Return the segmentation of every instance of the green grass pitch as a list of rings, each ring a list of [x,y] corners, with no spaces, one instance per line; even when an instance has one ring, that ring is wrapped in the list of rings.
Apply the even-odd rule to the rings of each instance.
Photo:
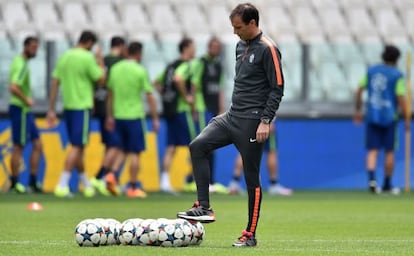
[[[331,191],[318,192],[314,191],[300,191],[289,197],[277,197],[264,194],[261,216],[257,233],[258,243],[257,248],[233,248],[231,244],[245,227],[247,216],[247,196],[212,195],[211,202],[216,214],[217,222],[205,225],[206,233],[203,243],[199,246],[172,248],[133,246],[106,246],[92,248],[78,247],[73,236],[74,228],[80,220],[99,217],[114,218],[120,221],[130,218],[175,218],[176,212],[190,207],[195,198],[195,194],[185,194],[174,196],[164,194],[152,193],[145,199],[130,199],[123,197],[116,198],[99,196],[88,200],[78,195],[71,199],[59,199],[49,195],[0,195],[0,255],[120,255],[166,255],[170,256],[215,255],[256,255],[414,255],[414,202],[412,194],[403,194],[399,196],[383,195],[372,195],[367,192]],[[27,204],[33,201],[39,201],[45,208],[41,211],[26,211]]]

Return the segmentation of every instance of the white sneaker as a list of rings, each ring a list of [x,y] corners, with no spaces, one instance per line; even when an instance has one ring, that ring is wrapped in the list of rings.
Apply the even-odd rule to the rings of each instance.
[[[231,180],[228,187],[228,193],[231,194],[239,194],[243,192],[243,191],[241,187],[239,182],[234,180]]]
[[[391,189],[387,190],[382,190],[383,193],[387,193],[393,195],[399,195],[400,193],[400,188],[396,187],[392,187]]]
[[[272,186],[271,184],[268,190],[268,193],[271,195],[281,195],[288,196],[292,194],[293,190],[285,187],[279,184],[273,184]]]

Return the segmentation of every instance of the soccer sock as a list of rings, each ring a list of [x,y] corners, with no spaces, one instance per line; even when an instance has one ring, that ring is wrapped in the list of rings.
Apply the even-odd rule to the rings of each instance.
[[[384,188],[386,189],[390,189],[391,187],[391,177],[385,177],[384,180]]]
[[[129,182],[129,187],[133,189],[135,189],[137,186],[136,182]]]
[[[80,180],[86,189],[87,188],[91,187],[91,185],[85,172],[81,173],[80,174]]]
[[[11,176],[10,179],[11,184],[11,188],[14,188],[17,182],[18,178],[17,176]]]
[[[375,171],[371,170],[367,170],[369,182],[370,181],[376,180],[375,175]]]
[[[119,183],[120,178],[122,171],[123,170],[117,170],[119,171],[115,171],[114,174],[117,181]]]
[[[240,180],[240,176],[233,176],[233,180],[239,182]]]
[[[102,166],[99,171],[97,175],[96,176],[95,175],[96,179],[101,179],[108,173],[108,169],[103,166]]]
[[[36,175],[34,174],[30,174],[29,182],[29,186],[33,186],[32,187],[36,186]]]
[[[59,182],[59,187],[63,188],[68,186],[69,185],[69,181],[71,177],[71,173],[67,171],[63,171],[60,177]]]
[[[270,183],[271,185],[275,185],[278,184],[278,180],[276,179],[270,179]]]
[[[167,171],[163,171],[161,174],[161,186],[169,187],[170,186],[169,173]]]

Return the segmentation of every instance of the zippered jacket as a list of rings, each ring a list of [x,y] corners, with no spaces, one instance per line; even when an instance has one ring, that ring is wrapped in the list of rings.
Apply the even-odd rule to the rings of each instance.
[[[236,60],[234,86],[232,97],[232,104],[229,111],[230,114],[241,118],[254,119],[267,118],[271,120],[274,118],[282,98],[284,89],[284,81],[281,63],[281,54],[273,41],[261,33],[252,40],[246,41],[242,40],[237,43],[236,50]]]

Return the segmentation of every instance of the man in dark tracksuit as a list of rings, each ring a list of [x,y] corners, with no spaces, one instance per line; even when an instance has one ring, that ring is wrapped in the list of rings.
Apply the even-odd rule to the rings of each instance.
[[[244,172],[248,193],[248,204],[249,218],[247,226],[233,246],[256,246],[257,242],[255,234],[260,212],[262,193],[260,181],[260,164],[264,142],[268,138],[270,131],[270,122],[275,116],[283,95],[284,84],[279,51],[271,40],[264,36],[258,26],[259,22],[258,10],[252,4],[239,4],[231,13],[230,18],[234,31],[241,39],[236,48],[236,73],[231,107],[229,111],[212,119],[206,128],[190,143],[190,149],[194,175],[196,181],[198,199],[190,210],[176,214],[180,218],[207,223],[215,221],[215,216],[209,202],[209,182],[210,168],[208,162],[208,156],[213,150],[233,143],[239,151],[243,160]]]

